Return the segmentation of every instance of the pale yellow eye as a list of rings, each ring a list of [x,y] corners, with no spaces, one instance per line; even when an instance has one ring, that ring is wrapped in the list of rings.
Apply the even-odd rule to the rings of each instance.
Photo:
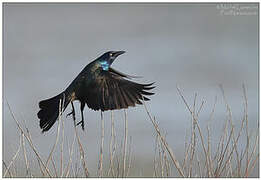
[[[112,55],[114,54],[110,53],[110,57],[114,56]]]

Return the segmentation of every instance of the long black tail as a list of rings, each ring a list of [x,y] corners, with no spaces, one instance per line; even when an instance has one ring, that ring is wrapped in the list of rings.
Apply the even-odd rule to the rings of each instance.
[[[47,131],[51,128],[56,121],[58,117],[59,113],[59,107],[63,108],[61,110],[61,112],[63,112],[69,103],[69,100],[65,97],[65,93],[62,93],[58,95],[49,99],[45,100],[39,102],[40,111],[37,114],[37,115],[40,120],[40,127],[42,130],[42,132]],[[60,106],[60,102],[61,102],[61,106]]]

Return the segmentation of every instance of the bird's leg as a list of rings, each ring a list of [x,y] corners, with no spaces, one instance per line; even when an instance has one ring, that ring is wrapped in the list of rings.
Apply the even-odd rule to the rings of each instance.
[[[85,106],[85,102],[81,102],[81,108],[80,106],[81,110],[81,116],[82,120],[81,121],[77,123],[77,125],[81,124],[83,131],[84,129],[84,120],[83,111]]]
[[[72,100],[71,102],[72,108],[72,112],[71,112],[66,115],[66,119],[68,115],[69,116],[72,115],[73,117],[74,124],[76,127],[76,119],[75,114],[75,110]]]

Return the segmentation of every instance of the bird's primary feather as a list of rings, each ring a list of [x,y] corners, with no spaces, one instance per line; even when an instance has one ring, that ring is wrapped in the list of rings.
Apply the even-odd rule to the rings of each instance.
[[[110,71],[106,71],[102,70],[99,75],[95,78],[90,86],[92,88],[88,88],[83,99],[87,103],[88,107],[94,110],[102,110],[102,111],[118,109],[127,108],[130,106],[135,106],[135,104],[142,104],[142,100],[148,101],[149,100],[146,96],[155,94],[147,91],[155,87],[152,87],[153,83],[149,84],[139,84],[123,78],[122,76],[114,73]]]

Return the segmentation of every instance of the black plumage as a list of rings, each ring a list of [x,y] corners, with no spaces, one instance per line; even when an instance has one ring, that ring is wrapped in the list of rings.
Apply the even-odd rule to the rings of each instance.
[[[44,100],[39,103],[40,110],[38,113],[38,117],[40,120],[40,127],[43,132],[49,130],[53,125],[57,119],[59,114],[59,106],[60,101],[62,105],[62,109],[60,109],[63,112],[70,102],[72,105],[72,112],[67,115],[72,114],[75,121],[75,114],[74,107],[72,102],[75,100],[79,100],[81,104],[81,114],[82,120],[76,125],[81,124],[84,130],[84,122],[83,111],[86,103],[89,108],[90,108],[96,111],[97,110],[105,111],[110,110],[127,108],[130,106],[134,106],[137,104],[142,104],[142,100],[146,101],[150,100],[147,96],[153,95],[154,93],[148,91],[155,87],[152,87],[153,83],[147,84],[141,84],[128,80],[136,76],[130,76],[120,72],[110,67],[116,57],[124,53],[124,51],[109,51],[98,58],[86,66],[74,80],[65,91],[58,95],[50,99]]]

